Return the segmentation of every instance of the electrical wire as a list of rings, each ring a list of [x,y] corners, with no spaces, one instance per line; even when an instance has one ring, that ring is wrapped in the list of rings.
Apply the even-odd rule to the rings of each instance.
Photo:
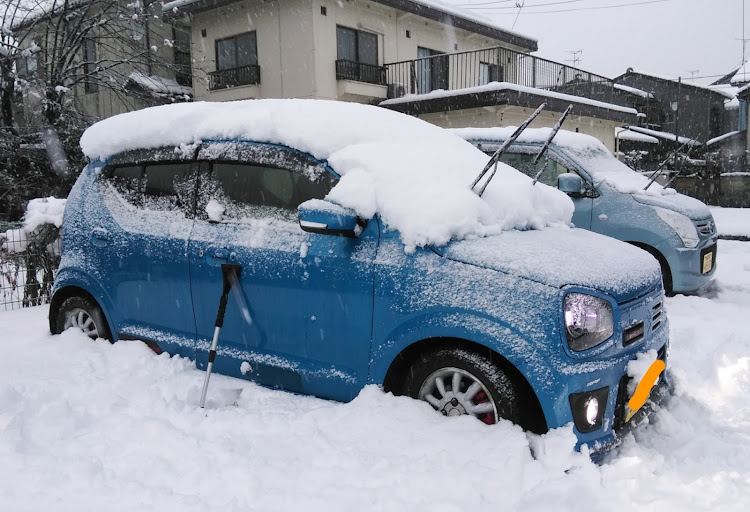
[[[504,10],[515,9],[517,6],[501,6],[475,7],[481,4],[465,4],[460,6],[463,8],[473,9],[492,10]],[[560,0],[560,1],[538,4],[532,4],[524,5],[523,7],[531,8],[544,7],[555,5],[573,3],[579,3],[585,0]]]
[[[613,5],[592,7],[580,7],[568,9],[561,9],[545,11],[529,11],[528,14],[534,14],[532,15],[540,14],[561,13],[582,11],[591,10],[602,10],[616,8],[630,7],[649,4],[668,2],[673,0],[647,0],[649,1],[633,2]],[[503,15],[510,14],[512,13],[494,12],[489,11],[488,13]],[[465,8],[471,7],[467,5],[462,6]],[[479,8],[475,10],[481,11],[483,9]]]

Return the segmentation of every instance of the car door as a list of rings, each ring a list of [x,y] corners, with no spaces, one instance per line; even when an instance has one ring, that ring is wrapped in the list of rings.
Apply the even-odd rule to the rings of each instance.
[[[532,164],[534,157],[539,148],[533,148],[533,153],[529,151],[508,151],[501,156],[501,161],[515,168],[533,178],[543,169],[537,181],[556,188],[559,175],[569,173],[574,173],[581,176],[585,189],[588,185],[585,177],[578,172],[573,164],[569,162],[551,149],[536,167]],[[569,194],[575,208],[572,219],[574,227],[591,230],[592,198],[584,191],[580,194]]]
[[[197,158],[201,163],[201,180],[196,223],[188,246],[199,345],[198,365],[205,366],[222,288],[221,264],[229,262],[241,265],[239,286],[231,293],[219,339],[215,368],[222,373],[251,379],[267,386],[342,400],[352,399],[367,381],[372,321],[373,285],[373,261],[377,249],[378,227],[374,221],[356,238],[307,233],[299,227],[296,207],[305,200],[325,197],[336,178],[327,167],[310,157],[290,149],[264,144],[216,144],[204,145]]]
[[[87,252],[88,266],[108,297],[113,331],[119,339],[138,338],[161,350],[189,357],[194,357],[195,330],[187,253],[187,242],[194,223],[193,214],[197,183],[197,167],[190,155],[176,155],[173,148],[168,151],[147,151],[133,152],[115,157],[101,172],[94,193],[88,194],[85,206],[89,220],[89,238],[91,246]]]

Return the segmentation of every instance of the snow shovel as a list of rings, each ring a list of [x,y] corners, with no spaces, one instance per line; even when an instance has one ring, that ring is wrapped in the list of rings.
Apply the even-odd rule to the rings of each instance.
[[[240,265],[236,264],[222,264],[223,290],[220,300],[215,326],[213,338],[209,353],[207,369],[200,401],[200,407],[204,408],[206,396],[213,365],[216,355],[216,350],[220,331],[223,324],[229,293],[235,283],[239,286],[239,275],[242,269]]]

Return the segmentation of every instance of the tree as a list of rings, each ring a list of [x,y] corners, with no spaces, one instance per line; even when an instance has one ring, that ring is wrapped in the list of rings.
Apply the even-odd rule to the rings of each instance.
[[[173,79],[177,74],[185,75],[185,70],[175,66],[172,25],[161,20],[161,2],[153,0],[1,0],[0,13],[0,146],[8,148],[0,158],[0,198],[9,191],[3,191],[3,181],[18,171],[7,167],[34,156],[24,153],[23,147],[45,147],[48,167],[62,176],[70,169],[80,168],[82,158],[76,145],[81,132],[93,122],[105,116],[167,102],[190,100],[190,88],[181,86]],[[39,196],[48,195],[40,190]]]

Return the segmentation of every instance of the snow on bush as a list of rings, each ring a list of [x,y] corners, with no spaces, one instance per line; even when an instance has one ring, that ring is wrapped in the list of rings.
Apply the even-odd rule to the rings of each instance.
[[[63,213],[65,205],[66,199],[58,199],[53,197],[33,199],[28,203],[24,217],[24,222],[22,228],[8,230],[0,235],[1,248],[8,252],[23,252],[31,241],[35,232],[42,226],[47,224],[51,224],[59,228],[62,224]]]
[[[398,230],[407,249],[428,244],[444,244],[452,239],[490,235],[513,229],[539,229],[552,225],[569,224],[574,208],[569,198],[555,189],[542,185],[532,186],[529,178],[507,165],[500,164],[495,178],[481,199],[468,187],[488,160],[487,156],[455,135],[421,120],[382,108],[342,102],[311,100],[250,100],[224,103],[217,102],[165,105],[111,117],[90,127],[81,137],[81,147],[89,158],[105,159],[123,151],[141,148],[179,147],[208,140],[248,140],[281,144],[303,151],[329,163],[336,172],[344,176],[331,192],[328,199],[355,210],[361,217],[370,218],[376,211],[389,228]]]

